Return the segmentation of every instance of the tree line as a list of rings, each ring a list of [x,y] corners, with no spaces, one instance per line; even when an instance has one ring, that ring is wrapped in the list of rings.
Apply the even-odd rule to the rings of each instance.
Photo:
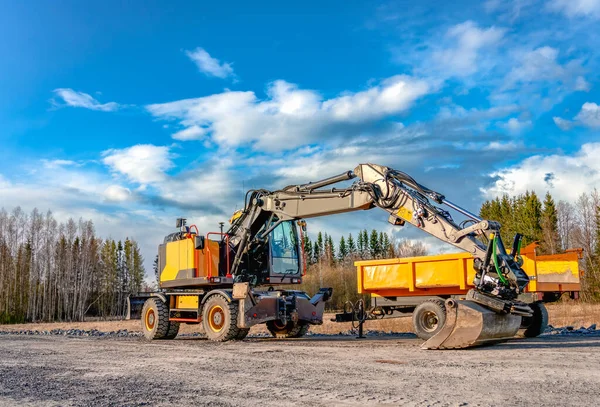
[[[105,318],[122,316],[126,311],[127,294],[141,291],[145,272],[142,257],[137,241],[128,238],[122,241],[97,237],[91,220],[69,220],[63,223],[57,221],[51,212],[42,213],[35,208],[29,215],[18,207],[9,213],[4,209],[0,209],[0,323],[16,323],[32,321],[81,321],[86,316],[95,316]]]
[[[550,193],[546,193],[543,203],[534,191],[510,197],[506,195],[484,202],[480,211],[481,217],[498,221],[502,224],[501,235],[504,242],[511,242],[515,233],[521,233],[523,237],[523,243],[540,242],[539,253],[544,254],[554,254],[562,252],[566,249],[580,247],[584,249],[583,258],[580,267],[584,272],[581,278],[582,290],[582,297],[589,301],[600,301],[600,193],[596,189],[590,193],[582,193],[574,203],[563,201],[556,202]]]

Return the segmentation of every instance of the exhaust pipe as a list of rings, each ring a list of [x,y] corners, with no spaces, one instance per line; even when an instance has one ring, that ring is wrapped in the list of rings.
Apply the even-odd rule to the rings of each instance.
[[[521,324],[521,316],[510,314],[500,314],[484,307],[472,301],[447,299],[446,304],[446,322],[440,331],[422,345],[421,349],[463,349],[485,344],[501,342],[513,338],[516,334]]]

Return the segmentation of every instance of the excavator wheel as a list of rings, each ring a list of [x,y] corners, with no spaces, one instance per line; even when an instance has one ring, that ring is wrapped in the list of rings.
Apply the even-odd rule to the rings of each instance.
[[[179,330],[180,324],[179,322],[171,321],[169,323],[169,329],[167,334],[164,339],[174,339],[177,335]]]
[[[428,340],[442,329],[446,320],[446,308],[443,299],[434,299],[425,301],[418,305],[413,312],[413,325],[416,335],[423,340]]]
[[[286,324],[282,324],[278,319],[273,321],[268,321],[266,324],[267,328],[274,338],[299,338],[303,336],[307,333],[309,329],[309,325],[305,323],[295,323],[291,321]]]
[[[230,302],[223,296],[219,294],[215,294],[210,297],[203,306],[203,326],[208,339],[218,342],[222,342],[237,339],[243,339],[241,331],[245,329],[238,328],[237,324],[239,307],[239,303],[234,301]]]
[[[179,323],[171,322],[169,320],[169,311],[167,305],[158,298],[153,297],[146,300],[142,310],[142,328],[145,338],[149,340],[160,339],[172,339],[177,335],[179,327]]]
[[[533,312],[533,316],[529,317],[522,317],[521,329],[519,330],[519,334],[525,337],[529,338],[536,337],[545,332],[548,325],[548,314],[547,310],[545,306],[542,302],[537,302],[529,304]]]
[[[245,339],[248,334],[248,333],[250,329],[239,329],[239,333],[238,334],[234,339],[235,340],[241,340]]]

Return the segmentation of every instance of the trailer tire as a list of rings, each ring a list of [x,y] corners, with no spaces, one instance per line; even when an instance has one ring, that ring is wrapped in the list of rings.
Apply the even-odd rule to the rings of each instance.
[[[243,329],[238,328],[237,324],[239,308],[239,303],[234,301],[229,302],[222,294],[215,294],[210,296],[203,306],[203,325],[207,338],[212,341],[221,342],[237,339],[242,335],[241,332]]]
[[[308,332],[309,328],[309,324],[305,323],[295,323],[291,321],[284,325],[280,325],[280,321],[268,321],[266,324],[267,328],[273,337],[282,339],[291,338],[299,338],[303,336]]]
[[[418,305],[414,310],[412,319],[414,331],[419,338],[424,340],[428,340],[440,331],[444,326],[446,319],[446,308],[443,300],[434,299],[425,301]]]
[[[521,332],[522,336],[529,338],[536,337],[545,332],[548,325],[548,313],[546,308],[543,302],[535,302],[529,305],[533,311],[533,317],[522,317]]]
[[[169,311],[167,305],[160,299],[156,297],[153,297],[146,300],[143,307],[141,320],[142,328],[145,338],[149,340],[162,339],[173,339],[168,336],[171,331],[171,324],[169,321]]]

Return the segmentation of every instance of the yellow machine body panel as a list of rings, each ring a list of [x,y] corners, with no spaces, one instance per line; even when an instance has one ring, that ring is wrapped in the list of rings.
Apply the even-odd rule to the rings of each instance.
[[[164,256],[164,259],[160,259],[160,264],[162,268],[160,279],[161,284],[167,282],[172,283],[178,280],[187,280],[184,285],[196,284],[201,285],[205,279],[219,275],[219,266],[220,260],[219,241],[205,240],[205,247],[201,250],[196,250],[194,244],[194,239],[190,238],[184,239],[164,244],[164,248],[159,258]],[[171,283],[171,287],[175,286]]]
[[[195,254],[194,244],[192,239],[185,239],[183,240],[171,242],[165,244],[166,248],[165,252],[164,267],[160,275],[160,282],[171,281],[182,277],[182,274],[189,275],[193,275],[195,271],[195,265],[194,252]]]
[[[383,296],[453,295],[465,294],[472,287],[475,276],[475,271],[473,267],[473,257],[468,253],[459,253],[376,260],[355,261],[357,269],[358,292]],[[527,292],[562,291],[579,291],[580,287],[578,260],[579,251],[575,250],[556,255],[536,255],[535,246],[531,245],[523,249],[522,256],[524,262],[522,268],[531,280],[527,288]]]
[[[180,296],[176,296],[176,307],[174,308],[181,309],[198,309],[199,307],[199,297],[196,295],[178,295]]]

